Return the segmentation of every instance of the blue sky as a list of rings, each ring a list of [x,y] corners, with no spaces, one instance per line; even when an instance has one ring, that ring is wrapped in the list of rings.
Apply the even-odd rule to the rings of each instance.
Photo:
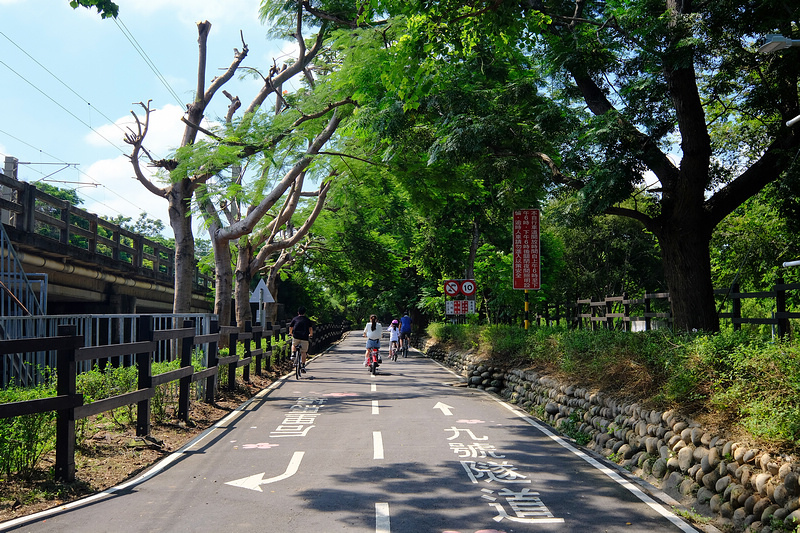
[[[151,194],[135,181],[129,160],[130,147],[122,141],[125,128],[134,124],[130,111],[138,109],[135,103],[152,100],[151,107],[156,109],[145,145],[156,157],[165,157],[181,141],[183,105],[191,101],[196,83],[197,59],[197,21],[209,20],[212,24],[208,45],[207,80],[232,62],[234,48],[241,48],[240,29],[250,50],[245,65],[267,71],[275,59],[280,66],[291,50],[287,42],[270,40],[257,15],[259,0],[117,0],[120,10],[119,20],[101,19],[95,10],[69,8],[69,0],[0,0],[0,164],[8,154],[28,163],[19,166],[19,179],[31,182],[43,180],[61,188],[75,188],[84,202],[80,207],[98,215],[138,217],[141,212],[164,221],[170,238],[166,201]],[[248,105],[260,86],[260,81],[234,79],[224,87]],[[205,117],[211,120],[224,116],[228,100],[219,92]],[[164,80],[153,71],[131,40],[137,44]],[[78,164],[64,168],[63,162]]]

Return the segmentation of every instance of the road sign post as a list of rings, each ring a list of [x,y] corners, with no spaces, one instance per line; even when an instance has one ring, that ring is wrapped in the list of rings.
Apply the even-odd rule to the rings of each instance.
[[[460,316],[476,313],[475,293],[477,288],[475,280],[469,279],[453,279],[444,281],[445,303],[445,314],[449,316]],[[455,300],[458,295],[463,295],[466,299]]]
[[[540,252],[540,210],[534,209],[514,210],[513,217],[513,289],[525,290],[525,330],[529,325],[529,308],[528,291],[541,289]]]

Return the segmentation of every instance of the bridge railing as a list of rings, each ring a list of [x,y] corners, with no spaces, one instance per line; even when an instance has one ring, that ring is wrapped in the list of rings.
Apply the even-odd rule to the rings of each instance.
[[[205,401],[213,402],[217,387],[217,379],[221,365],[228,365],[228,388],[235,388],[236,368],[243,367],[242,378],[248,382],[250,366],[255,361],[255,372],[260,375],[263,362],[270,363],[273,336],[285,339],[286,326],[269,327],[253,326],[248,322],[241,330],[234,328],[220,328],[215,320],[210,323],[210,334],[198,335],[195,321],[185,320],[178,328],[158,330],[153,316],[142,316],[137,323],[137,335],[130,342],[97,346],[85,346],[85,340],[74,324],[62,324],[57,327],[56,335],[52,336],[0,341],[0,353],[3,357],[23,353],[56,352],[56,396],[33,400],[0,404],[0,418],[7,418],[56,411],[56,451],[55,478],[66,481],[75,481],[75,440],[76,421],[127,405],[136,405],[136,429],[138,437],[150,435],[151,401],[158,386],[179,380],[179,393],[177,415],[180,420],[189,421],[191,383],[204,382]],[[77,389],[78,365],[83,362],[124,360],[133,356],[137,369],[137,390],[85,404],[83,396]],[[160,342],[179,344],[180,368],[157,375],[152,375],[152,362],[156,359]],[[323,343],[329,344],[348,329],[347,324],[322,326],[323,336],[315,343],[318,350]],[[196,372],[192,364],[192,355],[198,346],[206,347],[208,355],[207,368]],[[221,337],[228,335],[229,356],[221,356],[219,352]],[[244,343],[244,356],[238,355],[238,343]],[[268,341],[262,345],[262,336]]]
[[[0,198],[0,211],[8,212],[13,241],[27,238],[34,243],[33,237],[46,239],[78,254],[86,254],[86,258],[116,263],[155,278],[172,279],[174,275],[174,250],[128,230],[37,189],[34,185],[11,178],[0,173],[0,185],[10,190],[9,199]],[[196,271],[194,283],[197,290],[210,289],[213,285],[213,278]]]

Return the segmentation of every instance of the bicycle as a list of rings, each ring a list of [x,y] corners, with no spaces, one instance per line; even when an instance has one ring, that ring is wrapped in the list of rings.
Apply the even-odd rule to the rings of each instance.
[[[302,366],[302,354],[300,345],[299,344],[295,346],[295,350],[292,358],[294,363],[296,379],[300,380],[303,371]]]
[[[373,375],[377,375],[377,368],[380,363],[379,361],[380,359],[378,353],[378,348],[369,348],[369,354],[367,364],[369,372]]]
[[[408,355],[408,352],[410,340],[410,336],[411,335],[407,334],[403,337],[401,337],[401,350],[405,359]]]
[[[389,349],[390,360],[396,362],[398,358],[398,354],[400,350],[400,349],[397,345],[397,341],[392,341],[390,344],[390,351]]]

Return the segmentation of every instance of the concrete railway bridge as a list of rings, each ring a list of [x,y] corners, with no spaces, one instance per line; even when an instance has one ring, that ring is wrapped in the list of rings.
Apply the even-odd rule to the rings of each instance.
[[[45,315],[171,313],[174,290],[174,250],[152,241],[41,191],[31,184],[15,179],[15,159],[6,157],[6,163],[0,177],[0,289],[0,316]],[[212,290],[213,279],[203,275],[196,268],[193,288],[192,313],[207,313],[213,310]]]

